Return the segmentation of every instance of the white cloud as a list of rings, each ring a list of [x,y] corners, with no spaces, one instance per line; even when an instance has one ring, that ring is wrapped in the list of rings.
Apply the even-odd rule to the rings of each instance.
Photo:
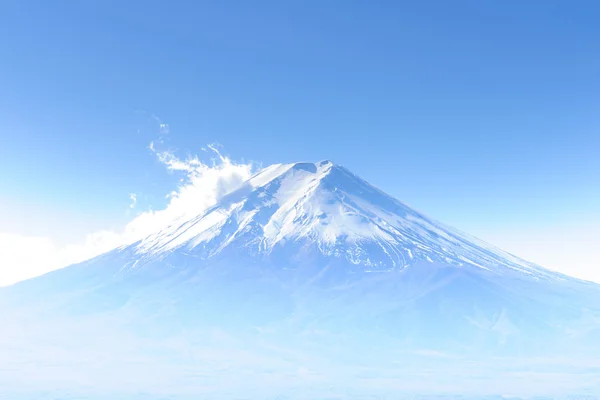
[[[253,163],[235,163],[229,158],[222,155],[214,145],[209,146],[210,151],[217,156],[208,163],[203,162],[196,156],[184,160],[177,157],[170,151],[157,151],[154,144],[151,149],[156,155],[158,159],[169,171],[185,173],[184,183],[175,191],[169,194],[170,202],[165,209],[157,211],[149,211],[140,215],[126,227],[126,231],[130,231],[132,235],[140,238],[145,236],[165,226],[170,222],[181,217],[194,217],[209,207],[213,205],[225,195],[237,188],[252,175],[254,168]]]
[[[108,231],[101,231],[89,235],[80,243],[59,247],[50,238],[42,237],[25,236],[11,233],[0,232],[0,265],[2,269],[0,275],[0,286],[7,285],[25,279],[37,276],[68,265],[85,260],[108,251],[122,244],[125,237],[120,233]]]
[[[60,266],[58,251],[51,239],[43,237],[35,237],[6,233],[0,233],[0,264],[2,267],[2,273],[0,276],[0,284],[7,284],[12,283],[18,280],[38,275]]]
[[[55,245],[51,238],[41,237],[32,237],[0,232],[0,286],[9,284],[45,273],[56,269],[94,257],[122,245],[131,244],[165,227],[177,218],[190,218],[199,214],[214,204],[222,197],[238,187],[251,176],[254,170],[253,163],[237,163],[222,155],[214,145],[207,148],[215,155],[210,162],[204,162],[196,156],[183,160],[168,151],[160,151],[156,148],[162,143],[151,142],[149,147],[159,161],[170,171],[185,174],[182,182],[176,190],[168,194],[169,204],[163,209],[143,212],[130,221],[121,231],[101,231],[90,234],[81,242],[61,247]],[[130,196],[131,203],[128,207],[135,208],[137,201],[137,195],[133,193]],[[161,123],[161,133],[168,133],[168,125]]]
[[[600,246],[598,246],[598,238],[600,238],[600,220],[591,220],[585,221],[572,221],[566,223],[517,229],[508,232],[504,231],[486,232],[477,235],[482,239],[504,250],[543,267],[557,271],[575,277],[600,283]]]
[[[160,123],[159,128],[161,134],[166,134],[170,133],[169,126],[168,124],[164,123]]]
[[[131,203],[129,207],[132,209],[135,208],[137,201],[137,195],[135,193],[131,193],[130,196]]]

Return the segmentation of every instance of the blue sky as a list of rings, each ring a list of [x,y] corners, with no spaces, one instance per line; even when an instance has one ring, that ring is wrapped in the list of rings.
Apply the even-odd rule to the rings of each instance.
[[[541,264],[596,279],[597,250],[590,249],[600,234],[600,8],[592,1],[466,2],[331,1],[79,2],[8,1],[0,14],[0,116],[3,124],[0,133],[0,233],[46,239],[59,248],[96,231],[118,231],[142,212],[167,206],[165,195],[181,187],[178,171],[169,171],[147,146],[159,136],[159,123],[168,124],[170,132],[164,148],[183,159],[211,143],[220,143],[222,152],[237,162],[271,163],[330,159],[423,212]],[[129,208],[133,192],[138,200],[134,208]]]

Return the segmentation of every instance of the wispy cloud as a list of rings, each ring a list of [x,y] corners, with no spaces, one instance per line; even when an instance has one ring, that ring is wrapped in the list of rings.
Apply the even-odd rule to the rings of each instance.
[[[170,134],[169,125],[165,123],[160,123],[159,128],[161,134]]]
[[[164,136],[170,133],[168,124],[153,116],[159,127],[158,138],[151,142],[148,147],[155,158],[169,171],[183,175],[178,187],[170,193],[165,194],[169,201],[166,207],[156,210],[148,210],[137,215],[119,231],[105,230],[89,234],[82,241],[63,247],[56,246],[51,238],[22,236],[9,233],[0,233],[0,285],[5,285],[94,257],[117,247],[133,243],[167,226],[178,218],[192,218],[218,202],[222,197],[237,188],[254,173],[258,166],[252,163],[238,163],[223,154],[218,145],[209,145],[203,150],[208,159],[204,161],[197,155],[183,159],[178,157],[174,151],[165,148]],[[138,194],[131,192],[129,208],[134,209],[137,205]]]
[[[132,209],[134,209],[136,205],[137,201],[137,195],[135,193],[131,193],[130,196],[131,203],[129,207]]]
[[[147,211],[139,215],[125,227],[125,236],[134,240],[138,240],[167,226],[173,221],[182,218],[192,218],[218,202],[225,195],[236,189],[253,174],[258,167],[252,163],[238,163],[225,156],[218,150],[217,145],[209,145],[207,150],[212,156],[210,161],[203,161],[196,155],[184,159],[177,157],[172,150],[160,149],[156,142],[152,142],[149,147],[159,162],[165,166],[169,171],[183,173],[184,177],[178,189],[166,195],[169,200],[168,204],[164,209]]]

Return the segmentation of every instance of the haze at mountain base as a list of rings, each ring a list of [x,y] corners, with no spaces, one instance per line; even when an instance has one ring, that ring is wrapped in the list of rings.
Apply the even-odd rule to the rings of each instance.
[[[327,162],[277,165],[266,168],[199,215],[182,217],[157,233],[86,262],[0,290],[0,313],[11,328],[1,333],[4,370],[2,386],[13,387],[24,376],[35,377],[31,386],[60,393],[68,380],[70,391],[101,396],[141,391],[153,396],[170,395],[246,396],[252,398],[297,393],[298,398],[313,393],[360,398],[360,393],[445,392],[472,394],[599,392],[590,377],[597,373],[600,336],[600,287],[531,264],[431,219],[383,193],[343,168]]]

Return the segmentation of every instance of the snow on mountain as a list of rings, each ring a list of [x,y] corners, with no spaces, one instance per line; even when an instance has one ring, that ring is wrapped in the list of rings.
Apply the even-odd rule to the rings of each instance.
[[[473,266],[500,274],[516,271],[538,278],[559,280],[567,278],[536,266],[428,218],[365,182],[344,168],[327,161],[314,164],[310,163],[278,164],[268,167],[254,176],[240,188],[215,206],[191,220],[174,222],[170,227],[143,240],[135,248],[142,261],[160,257],[177,250],[191,252],[200,250],[201,258],[209,258],[217,255],[229,247],[243,247],[256,254],[267,255],[278,246],[285,246],[287,242],[315,244],[324,255],[344,258],[354,265],[361,265],[365,271],[385,271],[401,269],[418,261],[446,263],[460,267]]]

